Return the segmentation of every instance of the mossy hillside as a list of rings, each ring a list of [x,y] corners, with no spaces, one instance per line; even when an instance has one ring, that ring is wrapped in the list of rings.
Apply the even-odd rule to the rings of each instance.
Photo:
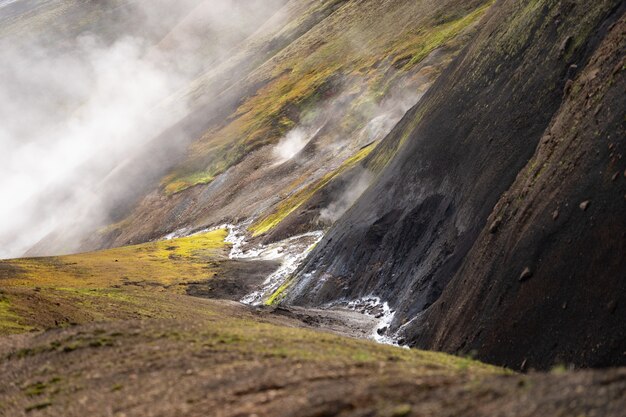
[[[454,41],[456,37],[483,15],[491,1],[477,1],[464,8],[453,6],[463,12],[456,14],[454,20],[441,23],[441,12],[437,18],[435,11],[426,10],[423,2],[395,5],[381,14],[380,5],[366,5],[347,2],[308,33],[295,41],[279,54],[260,67],[250,78],[263,87],[244,101],[223,126],[212,127],[190,147],[189,157],[185,163],[172,171],[162,182],[166,194],[176,193],[196,185],[208,183],[231,166],[239,162],[252,150],[277,141],[294,125],[298,123],[302,113],[341,91],[362,90],[354,96],[355,101],[368,97],[380,100],[394,83],[406,76],[432,51]],[[350,137],[362,124],[344,124],[345,131],[338,132],[344,137]],[[364,111],[356,102],[352,113],[358,115]],[[314,13],[316,5],[305,13]],[[413,26],[407,16],[413,16]]]
[[[429,30],[420,29],[409,37],[397,47],[394,62],[394,66],[398,67],[401,63],[404,69],[408,69],[414,66],[420,62],[436,49],[440,47],[453,39],[457,36],[469,26],[477,21],[486,11],[493,4],[494,0],[491,0],[470,13],[466,15],[448,20],[444,17],[442,22]]]
[[[207,263],[224,257],[226,246],[224,239],[227,235],[227,230],[217,230],[211,232],[178,239],[159,241],[138,245],[118,248],[90,253],[57,257],[10,260],[1,262],[19,268],[19,272],[13,277],[3,280],[2,285],[36,285],[40,287],[63,285],[69,287],[109,287],[125,283],[148,281],[163,285],[168,285],[211,273],[207,269]]]
[[[0,334],[20,333],[31,328],[54,327],[54,321],[75,322],[102,320],[112,317],[169,317],[168,308],[161,308],[166,297],[184,293],[188,283],[210,279],[228,267],[227,246],[224,242],[227,230],[217,230],[206,233],[172,240],[155,242],[97,252],[59,257],[20,259],[0,262],[4,272],[0,290]]]

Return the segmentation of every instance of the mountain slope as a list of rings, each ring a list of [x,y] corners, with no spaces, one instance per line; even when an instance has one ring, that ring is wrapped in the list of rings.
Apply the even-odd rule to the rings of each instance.
[[[566,88],[566,99],[546,130],[534,155],[496,206],[487,223],[496,226],[482,232],[460,270],[438,301],[414,324],[416,344],[448,351],[481,351],[481,357],[494,363],[528,362],[541,367],[550,366],[553,361],[591,366],[607,366],[626,362],[624,349],[626,341],[626,282],[623,276],[626,266],[626,165],[622,159],[625,151],[626,122],[624,118],[626,106],[626,19],[623,15],[612,27],[585,68]],[[521,275],[527,267],[532,275],[525,278]]]
[[[179,94],[192,102],[190,114],[170,131],[163,134],[160,143],[189,143],[186,154],[175,159],[168,174],[153,188],[149,188],[136,206],[116,211],[115,224],[82,243],[82,249],[95,249],[151,240],[180,229],[192,230],[225,222],[255,221],[250,230],[257,236],[266,233],[302,204],[297,195],[311,196],[323,180],[338,173],[366,146],[377,143],[419,98],[468,39],[491,2],[475,0],[470,2],[448,1],[436,5],[423,1],[364,2],[295,0],[288,3],[277,16],[242,44],[237,53],[193,81]],[[310,230],[328,226],[319,216],[321,206],[314,218],[299,230]],[[293,203],[282,213],[281,201],[290,197]],[[329,205],[346,190],[336,192],[324,205]],[[269,216],[280,219],[265,228]],[[285,155],[283,147],[295,149]]]
[[[139,146],[130,150],[87,181],[98,210],[65,213],[71,226],[60,227],[30,250],[30,254],[80,252],[70,255],[0,260],[0,416],[327,416],[380,417],[429,416],[623,416],[626,405],[626,368],[577,371],[569,367],[614,366],[626,363],[626,166],[623,158],[626,133],[626,4],[620,0],[440,0],[345,0],[181,1],[0,0],[0,40],[38,37],[44,51],[84,53],[72,40],[94,31],[105,52],[120,39],[139,35],[138,61],[181,76],[158,99],[144,101],[139,113],[156,113],[169,122],[130,116],[134,123],[160,126]],[[85,173],[98,158],[92,158],[73,174],[81,179],[47,189],[33,216],[22,216],[37,229],[50,213],[63,212]],[[109,143],[120,120],[99,105],[96,129],[79,132]],[[81,119],[83,103],[35,93],[54,113]],[[106,94],[140,82],[143,71],[123,85],[115,60],[103,72],[116,83],[105,85]],[[18,234],[1,236],[0,249],[24,232],[16,216],[4,216]],[[55,137],[44,116],[36,118],[44,139]],[[5,117],[5,123],[27,128],[25,119]],[[46,175],[35,178],[47,188]],[[104,215],[82,224],[100,210]],[[62,65],[62,79],[72,72]],[[17,46],[15,58],[27,52]]]
[[[419,105],[412,109],[370,157],[374,161],[379,153],[400,148],[397,155],[366,192],[320,243],[299,275],[285,301],[313,306],[374,295],[388,301],[397,312],[393,330],[418,317],[405,336],[429,347],[435,340],[420,336],[424,326],[431,325],[442,333],[437,345],[452,349],[465,348],[460,340],[465,331],[457,327],[454,337],[434,323],[419,320],[433,305],[456,274],[477,261],[466,256],[484,229],[497,230],[502,220],[489,224],[488,219],[497,203],[532,157],[543,133],[561,105],[564,90],[586,66],[606,35],[611,24],[623,15],[623,3],[618,1],[584,2],[538,1],[528,2],[500,1],[491,8],[479,34],[438,80]],[[474,343],[465,350],[478,349],[479,357],[516,367],[521,365],[545,367],[559,359],[570,360],[580,364],[605,363],[623,363],[623,335],[609,325],[586,334],[574,333],[545,336],[534,348],[543,355],[521,355],[521,349],[497,356],[490,354],[506,331],[501,326],[488,336],[489,344]],[[436,306],[444,311],[455,309],[474,283],[475,274],[454,277],[456,291],[448,302]],[[555,271],[573,257],[581,257],[580,253],[565,240],[553,243],[567,258],[551,259]],[[517,283],[524,267],[514,272],[503,270],[479,284],[488,287],[493,281]],[[581,347],[601,342],[617,348],[608,359],[600,352],[587,352]],[[507,331],[507,346],[524,344],[530,334]],[[516,258],[516,263],[538,261],[543,246],[536,241],[531,246],[535,259]],[[602,212],[607,222],[623,220],[623,209]],[[578,316],[564,316],[554,320],[567,328],[576,326]],[[494,303],[485,290],[474,293],[474,303]],[[583,283],[592,279],[593,270],[576,276],[580,283],[572,286],[589,290]],[[569,343],[580,342],[580,350],[569,353],[565,346],[557,346],[561,338]],[[610,265],[620,265],[618,250],[605,254]],[[612,132],[617,119],[607,119],[598,131]],[[542,333],[542,320],[536,319],[524,324]],[[562,276],[549,273],[546,277],[558,286]],[[513,242],[503,239],[502,251],[512,250]],[[562,299],[544,301],[553,308],[562,304]],[[518,303],[516,313],[522,316],[528,309]],[[605,288],[598,297],[609,296],[612,288]],[[580,262],[588,265],[592,255],[585,255]],[[616,320],[624,320],[624,310],[618,310]],[[571,195],[570,207],[576,205],[577,195]],[[623,49],[616,48],[618,60],[623,58]],[[424,317],[436,319],[440,315],[433,313]],[[442,340],[457,340],[453,346]],[[592,304],[598,298],[594,296],[587,301]],[[576,296],[586,299],[586,292]]]

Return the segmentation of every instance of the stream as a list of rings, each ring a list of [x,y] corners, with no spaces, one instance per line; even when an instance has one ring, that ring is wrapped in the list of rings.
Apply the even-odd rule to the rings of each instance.
[[[291,237],[278,242],[267,244],[251,245],[247,240],[247,223],[240,225],[225,224],[196,232],[192,233],[185,229],[167,235],[165,239],[172,239],[222,229],[227,229],[229,233],[224,241],[232,246],[228,258],[236,260],[271,260],[281,262],[280,267],[266,278],[259,288],[241,299],[241,303],[254,306],[261,306],[282,286],[287,282],[313,249],[323,239],[324,231],[314,231]],[[369,296],[354,300],[342,300],[323,306],[324,310],[336,312],[338,316],[347,311],[356,312],[374,318],[377,323],[369,337],[379,343],[400,346],[394,336],[387,334],[395,315],[388,303],[375,296]]]

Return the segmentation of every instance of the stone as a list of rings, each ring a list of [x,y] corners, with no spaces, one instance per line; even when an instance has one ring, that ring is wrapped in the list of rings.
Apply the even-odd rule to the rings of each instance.
[[[519,282],[523,282],[531,278],[533,274],[532,270],[528,267],[526,267],[522,272],[519,278]]]
[[[586,211],[588,208],[590,204],[590,201],[588,200],[584,201],[579,205],[579,206],[581,210]]]
[[[491,234],[495,234],[498,230],[500,226],[502,223],[502,217],[497,217],[491,225],[489,229],[489,231]]]
[[[560,46],[559,51],[560,56],[563,56],[569,47],[572,43],[573,37],[571,36],[567,36],[562,42]]]

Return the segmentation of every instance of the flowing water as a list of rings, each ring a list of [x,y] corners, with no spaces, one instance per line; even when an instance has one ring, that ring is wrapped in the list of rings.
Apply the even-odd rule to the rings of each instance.
[[[276,243],[252,245],[247,241],[248,235],[246,231],[248,224],[235,225],[226,224],[192,233],[187,229],[182,229],[168,235],[164,239],[170,239],[222,229],[227,229],[229,233],[224,241],[232,246],[228,258],[242,260],[270,260],[282,262],[280,267],[266,278],[259,288],[241,299],[240,302],[250,305],[257,306],[264,304],[274,293],[287,283],[314,247],[320,242],[324,235],[324,231],[315,231],[291,237]],[[375,296],[369,296],[356,300],[344,300],[327,305],[325,308],[339,312],[349,310],[375,318],[378,322],[369,337],[380,343],[399,346],[396,338],[388,332],[395,315],[388,303]]]
[[[346,306],[348,309],[358,311],[364,314],[372,316],[379,320],[377,325],[372,335],[373,339],[380,343],[399,346],[397,339],[394,335],[389,335],[388,332],[395,315],[395,311],[390,308],[388,303],[383,301],[379,297],[371,296],[369,297],[364,297],[358,300],[349,301]]]

